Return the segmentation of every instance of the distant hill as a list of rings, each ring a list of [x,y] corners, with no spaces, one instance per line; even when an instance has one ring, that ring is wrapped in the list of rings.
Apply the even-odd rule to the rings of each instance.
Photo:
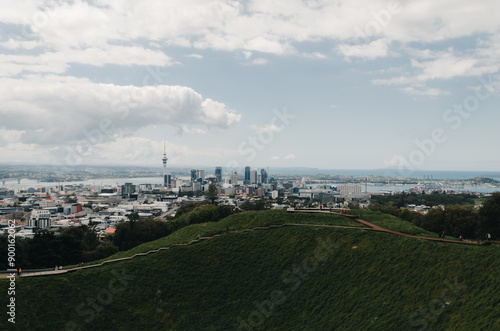
[[[475,177],[470,180],[473,181],[477,183],[484,184],[496,184],[494,185],[500,184],[500,182],[494,179],[485,177]]]
[[[237,213],[219,222],[188,226],[165,238],[133,248],[135,253],[222,232],[220,237],[101,267],[57,276],[18,279],[16,291],[16,329],[91,330],[370,330],[421,330],[425,327],[434,330],[472,330],[500,328],[500,313],[498,303],[500,246],[471,246],[424,241],[384,233],[355,229],[296,226],[236,233],[225,233],[233,230],[284,223],[333,224],[352,226],[354,222],[339,216],[306,214],[291,215],[278,211]],[[391,216],[367,213],[362,217],[376,217],[377,221],[396,229],[416,230],[406,222]],[[0,323],[0,329],[12,329],[4,316]],[[8,289],[8,283],[2,279],[0,286]],[[121,256],[133,254],[125,251]]]

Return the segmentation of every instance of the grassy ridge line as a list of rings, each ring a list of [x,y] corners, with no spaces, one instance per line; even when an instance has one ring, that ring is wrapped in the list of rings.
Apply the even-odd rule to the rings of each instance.
[[[185,243],[195,240],[198,236],[209,237],[219,233],[225,232],[226,230],[233,231],[253,228],[261,226],[277,225],[289,223],[304,224],[319,224],[345,226],[360,227],[364,227],[361,224],[341,216],[333,215],[319,215],[290,214],[285,211],[279,210],[272,210],[268,211],[253,211],[238,213],[230,216],[218,222],[198,224],[193,224],[178,230],[170,235],[151,242],[145,243],[126,251],[117,253],[107,258],[90,263],[99,263],[107,260],[131,256],[138,253],[145,253],[145,252],[174,244]]]
[[[384,236],[372,231],[356,231],[318,227],[284,227],[276,231],[246,231],[236,236],[222,236],[180,249],[166,251],[136,259],[57,277],[22,279],[18,286],[18,328],[23,329],[64,329],[67,322],[74,322],[84,330],[228,330],[237,328],[237,317],[246,319],[256,308],[254,303],[267,301],[274,290],[282,290],[287,300],[275,308],[270,316],[263,321],[262,329],[285,330],[365,330],[418,330],[409,321],[411,315],[441,297],[445,280],[455,280],[467,287],[429,326],[433,330],[471,330],[500,327],[500,313],[497,308],[499,283],[498,279],[500,251],[494,247],[461,246],[415,240],[398,236]],[[114,272],[123,270],[134,278],[121,293],[114,296],[112,301],[87,324],[76,308],[107,287]],[[319,238],[330,238],[341,245],[303,279],[296,290],[292,290],[293,283],[282,282],[283,274],[315,254]]]
[[[377,211],[367,210],[360,210],[350,210],[349,213],[355,215],[359,215],[359,219],[360,218],[381,227],[385,229],[399,232],[411,235],[424,237],[435,238],[439,236],[435,233],[431,232],[418,227],[412,223],[403,220],[395,216],[387,214],[382,213]]]
[[[193,240],[187,243],[177,244],[173,244],[167,247],[162,247],[142,253],[137,253],[131,256],[120,258],[113,259],[104,261],[98,264],[94,264],[81,267],[75,267],[71,269],[66,269],[63,271],[59,271],[57,274],[65,273],[97,267],[103,266],[104,264],[118,262],[132,259],[136,257],[149,255],[150,254],[157,253],[164,250],[168,250],[174,247],[188,246],[202,241],[211,239],[224,235],[219,233],[209,237],[199,237],[199,239]],[[229,234],[239,233],[251,231],[276,229],[287,226],[319,227],[330,228],[354,229],[361,230],[373,230],[370,228],[366,228],[350,226],[322,225],[316,224],[288,224],[272,225],[264,227],[262,226],[254,228],[248,228],[240,230],[234,230],[226,232]],[[44,273],[39,276],[45,275]]]
[[[127,251],[119,252],[107,258],[83,264],[86,266],[93,266],[96,264],[100,264],[105,261],[128,257],[176,244],[188,243],[194,240],[199,236],[210,237],[216,234],[224,232],[228,229],[232,231],[276,224],[284,224],[288,223],[301,224],[319,224],[345,226],[360,227],[365,226],[346,217],[332,214],[309,214],[291,213],[281,210],[273,210],[269,211],[253,211],[240,213],[232,215],[218,222],[198,224],[194,224],[181,229],[166,237],[150,242],[142,244]],[[374,224],[387,229],[418,236],[435,238],[436,234],[417,227],[413,224],[400,219],[394,216],[373,211],[365,210],[353,210],[351,213],[359,215],[362,218]]]

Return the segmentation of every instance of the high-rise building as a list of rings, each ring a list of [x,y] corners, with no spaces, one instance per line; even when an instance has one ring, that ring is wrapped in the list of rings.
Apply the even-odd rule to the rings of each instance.
[[[362,190],[361,185],[353,184],[348,184],[340,186],[338,188],[341,196],[356,195],[360,195]]]
[[[246,185],[250,184],[250,174],[251,170],[249,166],[247,166],[246,165],[245,170],[244,185]]]
[[[50,228],[51,224],[51,222],[50,211],[46,210],[41,210],[36,209],[32,210],[31,215],[28,221],[28,226],[33,228],[38,229]]]
[[[258,182],[257,171],[256,169],[252,169],[250,172],[250,184],[257,184]]]
[[[222,167],[217,167],[215,168],[215,172],[216,182],[218,183],[222,183]]]
[[[121,188],[121,192],[122,198],[130,198],[130,195],[136,192],[136,186],[131,183],[125,183]]]
[[[266,170],[265,169],[261,169],[261,181],[263,184],[267,184],[268,182],[268,175]]]
[[[231,183],[233,186],[238,184],[238,176],[237,172],[234,172],[231,176]]]
[[[169,188],[173,187],[171,185],[172,177],[171,179],[171,175],[172,174],[168,173],[164,176],[164,187]]]
[[[168,161],[166,154],[166,144],[164,141],[164,152],[162,160],[163,162],[163,186],[167,188],[170,188],[171,179],[171,175],[168,173],[167,172],[167,159]]]
[[[197,170],[193,169],[191,171],[191,182],[195,182],[197,178]]]
[[[205,170],[197,170],[197,178],[200,179],[201,179],[202,183],[205,179]]]

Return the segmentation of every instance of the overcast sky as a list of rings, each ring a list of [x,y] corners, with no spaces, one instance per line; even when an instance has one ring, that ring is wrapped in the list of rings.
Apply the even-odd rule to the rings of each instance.
[[[284,166],[338,169],[367,169],[390,168],[430,170],[499,170],[500,77],[498,73],[500,62],[500,2],[491,0],[466,1],[456,0],[383,1],[379,0],[265,0],[233,1],[229,0],[139,1],[117,0],[61,1],[3,1],[0,15],[0,162],[79,164],[111,164],[160,166],[165,141],[170,165],[194,167],[202,165],[273,167]]]

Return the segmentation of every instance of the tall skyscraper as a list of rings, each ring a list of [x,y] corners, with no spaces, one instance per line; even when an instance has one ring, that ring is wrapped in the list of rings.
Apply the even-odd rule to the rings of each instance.
[[[257,170],[256,169],[252,169],[250,172],[250,183],[253,184],[257,184],[258,182]]]
[[[244,185],[246,185],[250,184],[250,173],[251,171],[249,166],[247,166],[246,165],[245,170]]]
[[[261,181],[263,184],[267,184],[268,182],[268,175],[266,170],[265,169],[261,169]]]
[[[197,178],[197,170],[193,169],[191,171],[191,182],[195,182]]]
[[[205,179],[205,170],[197,170],[197,178],[200,179],[201,179],[202,183]]]
[[[237,172],[234,172],[231,176],[231,183],[233,186],[238,184],[238,176]]]
[[[222,183],[222,167],[216,167],[215,172],[216,182],[218,183]]]

